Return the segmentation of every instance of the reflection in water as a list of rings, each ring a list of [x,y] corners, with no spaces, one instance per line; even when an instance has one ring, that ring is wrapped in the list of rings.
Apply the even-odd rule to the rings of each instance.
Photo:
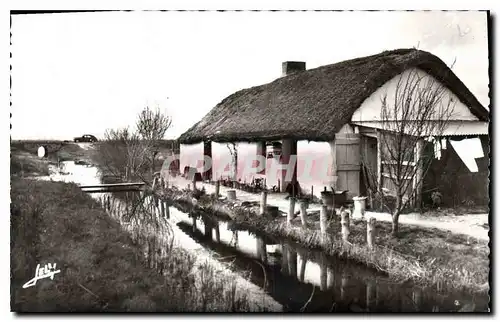
[[[288,253],[288,259],[289,271],[289,275],[295,278],[297,277],[297,253],[293,248],[286,245],[284,245],[284,246]]]
[[[367,309],[371,311],[372,308],[376,307],[376,294],[377,296],[376,287],[376,279],[372,279],[366,282],[366,305]]]
[[[323,292],[324,291],[327,289],[327,279],[328,275],[327,272],[328,270],[325,256],[321,256],[320,273],[320,288]]]
[[[281,251],[282,259],[281,268],[281,272],[286,275],[289,275],[289,272],[288,267],[289,269],[288,262],[288,254],[287,250],[286,245],[282,244],[281,246],[282,252]]]
[[[327,280],[328,288],[330,289],[334,289],[335,287],[335,277],[334,272],[332,267],[327,267]]]
[[[301,264],[300,269],[299,280],[302,282],[304,282],[306,266],[307,264],[307,260],[306,253],[304,252],[302,252],[301,257]]]
[[[348,278],[346,270],[342,270],[341,273],[341,282],[340,295],[340,299],[341,301],[345,301],[346,299],[348,282]]]
[[[300,311],[307,302],[305,311],[349,311],[364,312],[368,311],[387,312],[395,311],[412,312],[419,311],[430,312],[437,309],[449,311],[457,310],[451,303],[450,295],[432,299],[433,292],[428,292],[429,298],[424,300],[422,290],[407,285],[393,284],[384,277],[364,267],[333,259],[320,252],[302,248],[295,244],[281,241],[273,253],[267,251],[267,237],[255,236],[247,232],[229,229],[227,223],[221,221],[210,229],[215,229],[217,237],[207,236],[197,228],[193,233],[193,223],[199,227],[201,223],[206,224],[201,217],[194,221],[183,213],[182,223],[178,223],[180,228],[205,247],[214,250],[222,256],[233,258],[236,269],[252,272],[250,279],[254,284],[262,287],[276,300],[292,311]],[[256,260],[262,263],[266,273],[262,273],[262,266],[256,264]],[[263,285],[266,278],[268,285]]]
[[[263,262],[265,264],[267,264],[267,251],[265,241],[260,237],[256,237],[257,256],[257,258]]]

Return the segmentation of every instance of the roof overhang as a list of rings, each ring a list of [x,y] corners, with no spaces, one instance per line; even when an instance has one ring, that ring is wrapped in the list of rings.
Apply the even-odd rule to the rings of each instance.
[[[464,136],[487,135],[489,134],[489,122],[473,121],[462,121],[455,120],[447,122],[447,123],[442,131],[430,133],[422,133],[421,137],[422,136]],[[368,121],[363,122],[352,122],[352,124],[365,127],[382,130],[390,131],[394,131],[397,127],[397,123],[393,121],[394,122]],[[432,126],[428,127],[432,129]]]

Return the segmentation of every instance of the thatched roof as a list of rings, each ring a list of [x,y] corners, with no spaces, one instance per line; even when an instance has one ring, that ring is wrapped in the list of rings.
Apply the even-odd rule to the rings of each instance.
[[[180,142],[184,144],[198,143],[205,140],[211,140],[217,142],[275,140],[286,138],[301,140],[324,141],[332,139],[337,131],[350,120],[356,109],[379,87],[408,68],[418,67],[439,80],[457,95],[460,100],[481,120],[489,121],[489,113],[461,81],[446,65],[442,60],[430,53],[414,49],[399,49],[374,55],[345,61],[300,72],[279,78],[270,83],[238,91],[224,99],[197,123],[179,137]]]

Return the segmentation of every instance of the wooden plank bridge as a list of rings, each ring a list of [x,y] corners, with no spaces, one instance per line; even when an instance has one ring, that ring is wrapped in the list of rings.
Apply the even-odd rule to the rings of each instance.
[[[136,191],[142,191],[145,187],[145,182],[136,182],[134,183],[114,183],[110,184],[88,185],[81,185],[80,187],[84,192],[91,193],[117,192]]]

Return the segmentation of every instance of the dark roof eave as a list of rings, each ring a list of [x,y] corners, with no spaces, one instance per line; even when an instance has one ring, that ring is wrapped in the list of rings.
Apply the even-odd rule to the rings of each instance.
[[[335,135],[305,134],[299,135],[289,134],[277,135],[279,134],[261,135],[253,135],[231,134],[219,134],[208,137],[202,137],[200,136],[184,138],[179,137],[179,142],[186,145],[197,144],[206,141],[210,141],[219,143],[244,142],[252,143],[264,141],[274,141],[286,139],[291,139],[299,141],[309,141],[326,142],[330,141],[334,139]]]

